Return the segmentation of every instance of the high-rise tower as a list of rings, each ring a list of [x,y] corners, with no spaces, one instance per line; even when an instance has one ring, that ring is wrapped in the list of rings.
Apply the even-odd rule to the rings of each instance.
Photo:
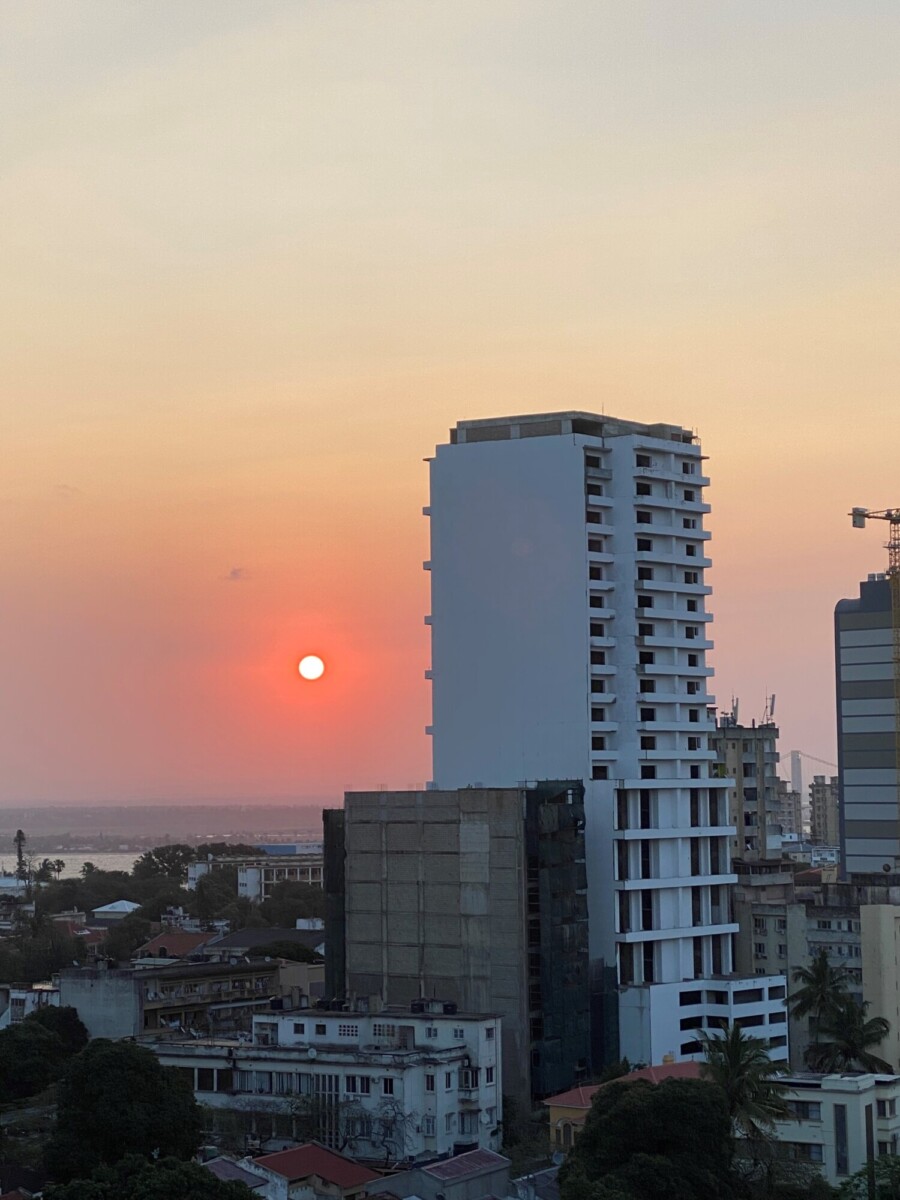
[[[579,776],[586,781],[586,849],[595,1027],[594,1049],[651,1062],[699,1054],[698,1032],[740,1014],[743,1024],[764,1026],[784,1022],[784,981],[780,976],[739,980],[733,974],[729,839],[735,835],[727,814],[727,779],[714,778],[707,678],[708,623],[703,489],[707,484],[699,445],[692,432],[673,425],[645,425],[575,411],[459,423],[431,462],[431,530],[433,734],[434,786],[441,789]],[[598,1028],[604,990],[618,1016],[618,1041]]]

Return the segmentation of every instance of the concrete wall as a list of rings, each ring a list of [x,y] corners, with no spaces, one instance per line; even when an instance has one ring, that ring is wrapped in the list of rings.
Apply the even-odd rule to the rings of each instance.
[[[129,973],[122,973],[101,969],[79,969],[75,971],[61,971],[59,978],[60,1006],[70,1006],[76,1009],[91,1038],[101,1037],[114,1039],[137,1036],[143,1032],[143,1019],[140,988],[137,979]]]
[[[466,789],[459,792],[349,793],[345,798],[346,844],[346,983],[351,995],[381,994],[386,1003],[406,1005],[424,995],[457,1003],[461,1009],[474,1013],[497,1012],[503,1019],[504,1092],[524,1098],[530,1095],[530,1063],[522,794],[516,789]]]
[[[860,909],[863,977],[863,997],[870,1005],[869,1016],[882,1016],[890,1023],[889,1033],[876,1052],[896,1070],[900,1069],[900,909],[889,905],[862,905]]]

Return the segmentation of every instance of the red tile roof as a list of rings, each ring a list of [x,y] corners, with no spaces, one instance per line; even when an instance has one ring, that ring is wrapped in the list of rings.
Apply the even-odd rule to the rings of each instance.
[[[700,1078],[701,1063],[693,1061],[665,1064],[641,1068],[610,1082],[630,1082],[645,1080],[657,1084],[669,1079],[695,1079]],[[597,1090],[606,1084],[593,1084],[578,1087],[544,1100],[544,1106],[579,1108],[588,1109]]]
[[[382,1177],[376,1173],[343,1156],[315,1143],[308,1143],[296,1148],[256,1158],[255,1162],[286,1178],[292,1183],[314,1175],[344,1190],[356,1189]]]
[[[428,1174],[442,1180],[457,1180],[471,1174],[475,1174],[485,1170],[508,1166],[510,1160],[489,1150],[478,1149],[426,1166],[423,1170]]]
[[[191,932],[175,929],[163,931],[137,949],[136,955],[141,957],[154,956],[159,956],[161,949],[166,951],[165,957],[171,957],[178,958],[185,957],[197,949],[215,935],[201,932]]]

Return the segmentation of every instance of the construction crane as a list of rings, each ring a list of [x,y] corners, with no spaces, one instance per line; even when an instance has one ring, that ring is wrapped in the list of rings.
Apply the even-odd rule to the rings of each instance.
[[[885,545],[888,552],[888,569],[886,574],[890,588],[892,620],[893,679],[895,726],[894,734],[895,746],[895,764],[898,799],[898,813],[900,813],[900,509],[870,510],[863,508],[853,508],[851,514],[853,528],[864,528],[868,519],[885,520],[889,525],[889,537]]]

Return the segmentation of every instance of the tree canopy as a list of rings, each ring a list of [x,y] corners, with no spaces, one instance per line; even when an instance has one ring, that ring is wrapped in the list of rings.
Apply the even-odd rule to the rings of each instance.
[[[781,1064],[771,1061],[764,1042],[745,1034],[739,1026],[733,1024],[716,1036],[707,1034],[702,1037],[707,1061],[701,1064],[701,1076],[717,1085],[725,1094],[729,1115],[738,1134],[752,1142],[768,1137],[776,1120],[790,1116],[784,1096],[785,1087],[776,1080],[782,1069]]]
[[[212,1173],[196,1163],[167,1158],[152,1163],[139,1156],[129,1156],[114,1166],[101,1166],[88,1176],[61,1184],[51,1185],[44,1190],[45,1200],[252,1200],[253,1192],[242,1183],[218,1180]]]
[[[198,859],[199,853],[195,847],[185,844],[172,843],[146,851],[135,861],[132,874],[138,879],[144,879],[155,876],[165,876],[182,882],[187,881],[188,865]]]
[[[148,1158],[165,1155],[187,1160],[196,1150],[202,1134],[202,1116],[189,1083],[173,1069],[163,1067],[151,1051],[131,1043],[96,1039],[71,1061],[59,1084],[56,1127],[46,1150],[45,1160],[51,1177],[60,1182],[88,1178],[99,1165],[113,1165],[132,1153]]]
[[[75,1008],[67,1006],[45,1006],[30,1014],[23,1023],[38,1025],[58,1036],[67,1054],[71,1056],[78,1053],[87,1045],[89,1038],[88,1031],[81,1021]]]
[[[67,1056],[66,1048],[58,1035],[35,1021],[26,1020],[10,1026],[0,1031],[0,1102],[4,1103],[28,1098],[42,1091],[57,1079]]]
[[[732,1200],[736,1192],[731,1174],[732,1134],[726,1098],[719,1087],[703,1080],[669,1080],[657,1085],[645,1081],[623,1082],[614,1081],[598,1089],[581,1133],[559,1173],[562,1200]]]
[[[264,923],[278,927],[293,927],[298,918],[324,917],[324,891],[320,887],[296,881],[284,881],[274,885],[269,896],[259,907],[258,911]]]

